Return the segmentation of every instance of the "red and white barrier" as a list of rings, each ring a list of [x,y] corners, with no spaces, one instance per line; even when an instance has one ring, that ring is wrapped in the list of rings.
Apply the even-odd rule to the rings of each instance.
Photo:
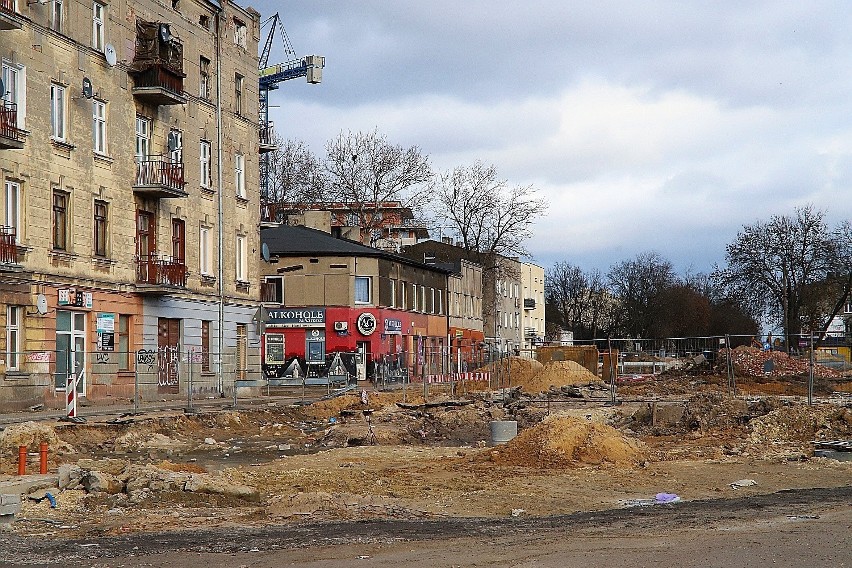
[[[66,402],[67,418],[76,418],[77,414],[77,376],[72,372],[67,374],[66,383]]]

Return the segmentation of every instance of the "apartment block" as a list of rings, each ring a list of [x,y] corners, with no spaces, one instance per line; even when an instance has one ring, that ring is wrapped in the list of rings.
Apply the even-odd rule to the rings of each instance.
[[[177,392],[183,379],[170,364],[189,349],[196,352],[211,390],[222,391],[226,364],[229,377],[249,378],[260,343],[251,320],[259,302],[256,252],[259,248],[258,141],[258,63],[259,13],[230,2],[215,0],[93,0],[50,0],[43,2],[0,0],[0,51],[4,88],[0,130],[0,205],[0,407],[64,404],[64,390],[70,374],[78,379],[78,393],[91,399],[131,395],[135,351],[158,352],[157,379],[143,396],[164,397]]]

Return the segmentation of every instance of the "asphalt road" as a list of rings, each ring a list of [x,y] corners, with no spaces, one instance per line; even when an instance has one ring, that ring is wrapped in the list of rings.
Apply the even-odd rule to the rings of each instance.
[[[218,568],[299,566],[324,567],[456,566],[461,567],[500,566],[548,568],[672,566],[685,567],[813,567],[817,566],[852,567],[852,486],[838,488],[789,491],[747,498],[711,500],[541,518],[400,520],[282,525],[259,528],[217,528],[205,531],[164,532],[70,541],[40,537],[23,538],[0,532],[0,566],[42,566]]]

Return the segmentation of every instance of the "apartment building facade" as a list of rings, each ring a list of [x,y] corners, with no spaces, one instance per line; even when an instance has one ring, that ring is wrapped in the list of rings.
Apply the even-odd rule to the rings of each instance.
[[[0,258],[0,346],[0,405],[61,404],[68,375],[77,376],[79,393],[92,399],[132,393],[134,352],[141,349],[157,352],[161,368],[151,392],[163,397],[180,389],[176,360],[187,348],[196,351],[212,388],[222,390],[223,359],[245,376],[259,342],[251,322],[259,300],[256,263],[248,261],[259,247],[257,72],[258,13],[220,0],[118,1],[49,0],[45,3],[3,0],[2,21],[15,24],[0,31],[4,89],[0,165],[3,181]]]
[[[536,346],[544,342],[545,336],[545,305],[544,301],[545,279],[545,272],[543,267],[531,263],[521,262],[521,279],[523,310],[523,349],[530,354]]]

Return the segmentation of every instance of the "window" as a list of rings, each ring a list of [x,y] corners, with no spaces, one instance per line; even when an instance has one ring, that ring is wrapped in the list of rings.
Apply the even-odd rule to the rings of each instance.
[[[370,293],[371,283],[371,278],[363,276],[355,276],[355,296],[354,298],[355,304],[369,304],[371,301]]]
[[[104,47],[104,24],[105,6],[98,2],[94,2],[92,10],[92,47],[99,51],[103,51]]]
[[[199,25],[203,28],[207,30],[211,29],[210,28],[210,16],[206,14],[203,14],[199,16]]]
[[[436,312],[436,302],[435,289],[430,287],[430,313],[435,314]]]
[[[130,351],[129,333],[130,329],[130,315],[118,314],[117,339],[117,362],[119,371],[127,371],[131,369],[131,361],[132,359]]]
[[[52,0],[51,9],[51,20],[50,24],[52,29],[58,32],[63,32],[62,20],[63,22],[63,5],[62,0]]]
[[[25,67],[16,65],[4,61],[2,65],[2,81],[5,87],[5,92],[0,94],[0,98],[16,107],[16,122],[13,126],[22,129],[25,127],[25,117],[26,109],[25,98],[26,94],[25,81]]]
[[[147,117],[137,116],[136,119],[136,155],[137,161],[146,161],[150,155],[151,121]]]
[[[182,131],[175,129],[171,129],[169,133],[169,147],[168,145],[170,163],[174,164],[183,164],[182,153]]]
[[[185,264],[185,222],[180,219],[172,219],[172,258],[180,264]]]
[[[199,271],[202,276],[209,275],[211,271],[210,262],[210,231],[208,227],[201,227],[199,235]]]
[[[389,282],[390,299],[390,303],[389,307],[394,308],[396,307],[396,280],[391,279]]]
[[[211,156],[211,142],[204,140],[200,140],[200,183],[201,187],[209,189],[212,183]]]
[[[200,98],[210,100],[210,60],[202,56],[200,58],[199,92]]]
[[[411,308],[413,311],[417,311],[418,307],[418,299],[417,286],[416,284],[412,284],[411,286],[412,304]]]
[[[58,141],[65,141],[65,87],[57,84],[51,84],[51,134],[52,138]]]
[[[421,312],[425,313],[428,311],[426,303],[426,289],[425,285],[420,287],[421,299],[420,304],[421,308]]]
[[[106,154],[106,104],[101,101],[93,100],[93,147],[95,152],[101,154]]]
[[[107,256],[107,218],[108,204],[103,201],[96,200],[94,203],[94,255],[103,257]]]
[[[69,194],[58,190],[53,190],[53,248],[57,250],[67,250],[68,240],[67,213]]]
[[[245,158],[243,154],[237,153],[235,156],[235,178],[236,196],[243,199],[246,199],[245,175]]]
[[[443,291],[439,289],[437,292],[438,308],[438,314],[442,315],[444,314],[443,303]]]
[[[399,308],[405,310],[406,308],[406,291],[407,286],[405,281],[401,282],[400,283],[401,295],[400,299]]]
[[[242,115],[242,106],[243,84],[243,76],[238,73],[235,76],[235,89],[234,110],[237,115]]]
[[[235,257],[236,263],[235,267],[236,271],[236,280],[240,282],[248,282],[247,273],[247,256],[246,237],[242,235],[238,235],[236,238],[236,244]]]
[[[201,320],[201,348],[202,350],[201,367],[202,372],[210,372],[210,327],[211,321]]]
[[[234,20],[235,32],[234,38],[235,44],[241,47],[246,48],[247,42],[247,31],[246,24],[240,20],[235,18]]]
[[[21,188],[19,183],[10,181],[6,181],[4,185],[5,203],[5,209],[4,226],[15,228],[16,242],[20,242],[21,236]]]
[[[7,320],[6,339],[7,337],[6,362],[7,370],[20,370],[20,365],[22,358],[22,328],[23,308],[20,306],[10,306],[7,307]]]

